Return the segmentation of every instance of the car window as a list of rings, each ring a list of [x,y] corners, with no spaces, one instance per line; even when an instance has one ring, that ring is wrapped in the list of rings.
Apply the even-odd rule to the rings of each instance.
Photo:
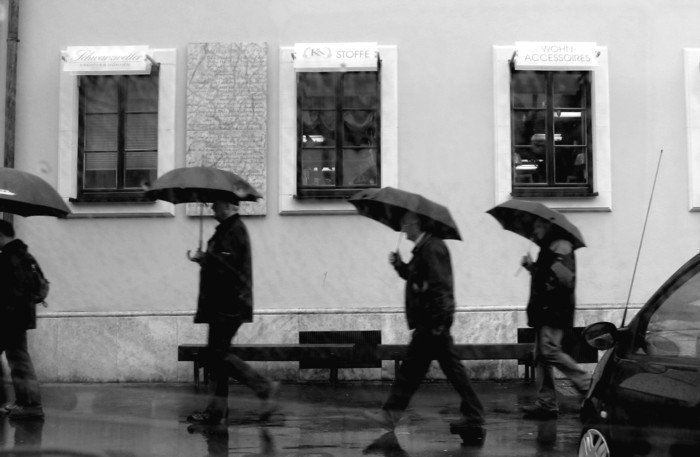
[[[652,356],[664,356],[688,358],[700,358],[700,272],[695,271],[692,276],[679,287],[670,293],[651,316],[644,333],[643,346],[640,351]]]

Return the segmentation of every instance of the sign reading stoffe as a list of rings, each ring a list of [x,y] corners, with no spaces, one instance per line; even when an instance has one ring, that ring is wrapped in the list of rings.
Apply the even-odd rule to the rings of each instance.
[[[598,65],[598,52],[596,43],[592,42],[516,42],[515,70],[555,70],[559,69],[570,70],[594,70]]]
[[[294,47],[294,68],[298,71],[377,71],[378,59],[377,43],[357,42],[359,43],[297,43]]]
[[[63,69],[77,75],[100,74],[150,74],[151,68],[151,61],[147,58],[148,46],[84,46],[80,47],[69,47],[61,53],[64,62]]]

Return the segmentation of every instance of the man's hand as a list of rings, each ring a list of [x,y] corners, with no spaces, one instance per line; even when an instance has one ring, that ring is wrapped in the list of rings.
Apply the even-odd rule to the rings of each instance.
[[[188,259],[192,261],[197,263],[201,263],[204,257],[204,252],[200,249],[198,248],[193,255],[191,255],[189,250],[187,251],[187,255]]]
[[[394,252],[390,252],[389,255],[389,262],[392,266],[396,267],[400,266],[403,262],[398,251]]]
[[[528,252],[528,254],[524,256],[523,256],[520,263],[522,267],[523,267],[529,271],[534,263]]]

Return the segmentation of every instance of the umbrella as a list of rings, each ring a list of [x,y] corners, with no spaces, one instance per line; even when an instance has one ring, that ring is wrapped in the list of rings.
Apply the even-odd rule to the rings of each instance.
[[[534,222],[538,217],[548,221],[561,230],[564,235],[572,242],[574,250],[586,246],[583,237],[578,228],[574,225],[562,214],[540,203],[521,200],[509,200],[490,209],[487,212],[499,221],[504,229],[514,232],[528,239],[532,238]]]
[[[245,179],[232,172],[210,167],[185,167],[172,170],[159,177],[149,188],[145,194],[148,198],[164,200],[174,203],[200,202],[198,203],[214,202],[218,200],[236,203],[243,201],[256,201],[262,197]]]
[[[462,240],[459,231],[447,208],[420,195],[391,187],[385,187],[380,189],[365,189],[353,195],[348,201],[355,206],[360,214],[380,222],[397,231],[401,231],[401,219],[406,212],[410,211],[429,220],[431,224],[425,229],[434,235],[444,239],[451,239]]]
[[[63,199],[51,185],[41,178],[33,174],[17,170],[13,168],[0,168],[0,211],[27,217],[43,215],[64,218],[71,213]]]
[[[212,203],[216,201],[226,201],[238,204],[241,201],[256,201],[262,197],[256,189],[240,176],[232,172],[215,168],[197,166],[199,167],[186,167],[173,169],[160,177],[153,183],[145,193],[147,198],[164,200],[173,203]],[[199,246],[201,251],[202,243],[203,218],[200,217]]]

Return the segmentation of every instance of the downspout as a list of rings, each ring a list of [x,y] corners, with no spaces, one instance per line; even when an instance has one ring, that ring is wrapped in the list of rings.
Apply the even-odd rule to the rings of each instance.
[[[14,168],[15,162],[15,144],[16,102],[17,64],[18,34],[19,0],[8,0],[8,29],[7,40],[6,73],[5,109],[4,144],[3,166],[6,168]],[[9,213],[3,213],[3,219],[12,222],[14,216]]]

